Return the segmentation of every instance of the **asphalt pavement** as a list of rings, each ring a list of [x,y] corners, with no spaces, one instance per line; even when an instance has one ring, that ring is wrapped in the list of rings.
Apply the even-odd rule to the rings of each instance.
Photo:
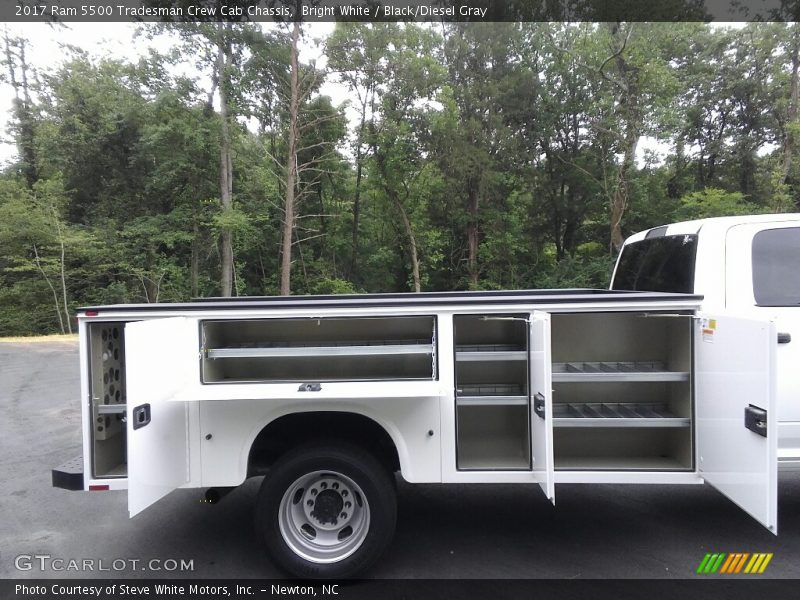
[[[779,536],[774,536],[710,486],[622,485],[558,485],[556,507],[550,505],[536,485],[398,485],[398,523],[393,545],[367,576],[391,579],[424,578],[690,578],[707,552],[767,552],[775,554],[762,578],[800,578],[800,473],[782,474],[779,487]],[[39,342],[35,343],[0,343],[0,491],[0,578],[113,577],[272,578],[281,576],[264,554],[253,530],[253,505],[260,481],[250,480],[215,505],[201,503],[201,490],[177,490],[132,520],[127,517],[126,492],[71,492],[50,487],[50,469],[81,453],[77,342]],[[171,570],[182,562],[191,562],[192,571]]]

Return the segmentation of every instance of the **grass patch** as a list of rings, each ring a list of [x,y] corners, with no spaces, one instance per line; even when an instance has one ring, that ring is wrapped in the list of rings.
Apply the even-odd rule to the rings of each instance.
[[[21,342],[30,343],[55,342],[73,342],[78,340],[77,334],[49,334],[51,335],[29,336],[20,336],[0,337],[0,343],[17,343]]]

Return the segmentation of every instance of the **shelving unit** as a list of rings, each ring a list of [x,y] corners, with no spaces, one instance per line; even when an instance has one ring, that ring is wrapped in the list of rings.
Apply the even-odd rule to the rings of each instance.
[[[254,345],[245,345],[234,347],[209,349],[206,354],[208,359],[231,358],[274,358],[324,356],[362,356],[419,354],[430,356],[435,352],[430,340],[406,340],[402,345],[385,340],[375,341],[363,340],[341,343],[328,343],[324,345],[306,345],[302,344],[282,345],[268,344]]]
[[[689,381],[689,371],[670,371],[664,363],[659,361],[642,361],[623,362],[576,362],[554,363],[552,370],[554,383],[569,382],[608,382],[617,381],[621,382],[670,381]]]
[[[203,383],[415,380],[436,379],[435,317],[424,317],[293,319],[271,319],[244,321],[206,321],[202,323],[203,340],[202,361]]]
[[[554,450],[555,469],[564,470],[687,470],[692,468],[692,433],[691,334],[690,319],[634,313],[577,313],[552,315],[552,355]]]
[[[127,434],[124,419],[126,408],[126,386],[124,329],[124,323],[116,322],[100,322],[90,324],[88,329],[89,345],[89,363],[93,457],[92,461],[93,477],[124,477],[127,472]]]
[[[526,315],[463,315],[454,317],[455,337],[455,366],[457,430],[457,467],[462,470],[509,470],[530,468],[527,326]]]
[[[480,362],[503,361],[528,361],[526,347],[522,347],[512,344],[476,344],[472,345],[462,345],[456,346],[456,362]]]
[[[691,423],[691,418],[678,417],[671,413],[667,405],[658,403],[585,403],[581,404],[561,403],[554,406],[554,427],[685,427],[689,427]]]
[[[479,384],[475,385],[463,385],[456,389],[457,406],[478,405],[494,406],[501,405],[522,405],[527,406],[528,402],[528,396],[523,393],[522,385],[514,384]]]

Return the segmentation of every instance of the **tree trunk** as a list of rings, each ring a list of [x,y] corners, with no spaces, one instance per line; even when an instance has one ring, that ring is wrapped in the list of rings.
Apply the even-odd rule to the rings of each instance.
[[[32,189],[38,178],[38,173],[34,140],[34,122],[32,113],[28,77],[28,66],[25,53],[27,40],[19,37],[12,41],[6,29],[4,37],[6,58],[9,82],[14,91],[15,97],[12,103],[12,115],[17,122],[16,141],[22,163],[22,171],[25,177],[28,188]],[[17,79],[17,65],[19,65],[21,79]]]
[[[228,70],[231,61],[230,42],[225,30],[230,25],[220,22],[219,29],[217,64],[219,87],[221,131],[220,158],[220,195],[223,212],[232,208],[232,163],[228,108],[229,77]],[[224,229],[221,233],[221,295],[227,297],[232,295],[233,264],[232,236],[230,231]]]
[[[623,162],[618,172],[616,184],[612,195],[611,206],[610,238],[612,251],[618,252],[624,243],[624,237],[621,230],[621,222],[628,204],[628,173],[634,167],[636,150],[638,146],[639,138],[638,127],[630,122],[626,127],[625,145]]]
[[[409,242],[409,256],[411,261],[414,290],[415,294],[421,292],[421,284],[419,260],[415,234],[411,223],[404,206],[396,190],[388,184],[386,158],[384,154],[378,151],[377,147],[373,145],[373,154],[376,160],[378,168],[382,177],[384,190],[399,214],[403,223],[404,230]]]
[[[57,225],[60,248],[60,274],[62,289],[62,297],[64,308],[64,314],[68,333],[72,334],[67,297],[65,259],[65,246],[60,226]]]
[[[191,296],[194,298],[198,297],[199,261],[199,226],[196,213],[193,218],[193,233],[191,251],[191,268],[190,272],[191,288]]]
[[[476,189],[470,189],[469,204],[470,222],[467,228],[468,256],[468,272],[471,284],[473,288],[477,287],[478,281],[478,267],[477,263],[478,257],[479,233],[478,224],[479,195]]]
[[[292,32],[292,42],[290,59],[291,65],[289,120],[286,192],[282,233],[282,248],[280,282],[280,295],[287,295],[291,294],[291,280],[292,246],[295,217],[294,213],[295,195],[295,189],[297,174],[297,139],[298,135],[297,126],[299,107],[298,43],[300,31],[300,23],[295,20]]]
[[[640,99],[639,69],[627,61],[622,52],[625,44],[623,36],[627,37],[630,33],[625,34],[618,24],[609,24],[611,34],[620,50],[614,61],[619,79],[617,85],[621,88],[619,100],[619,113],[624,123],[624,132],[622,136],[623,152],[623,160],[617,173],[616,181],[611,195],[610,218],[610,249],[612,253],[620,250],[624,242],[624,237],[621,230],[621,221],[627,208],[629,195],[628,184],[629,172],[635,168],[635,157],[641,133],[643,119],[641,114]]]
[[[789,178],[793,157],[793,153],[795,142],[795,134],[793,128],[797,121],[798,111],[798,79],[800,72],[800,31],[797,24],[792,24],[791,27],[792,34],[791,38],[792,42],[791,53],[792,68],[790,84],[790,101],[787,113],[786,133],[784,139],[784,160],[783,164],[781,184],[786,184]]]
[[[60,328],[62,334],[66,333],[63,320],[58,296],[55,288],[41,265],[37,249],[35,244],[32,244],[36,265],[52,292],[59,322]]]
[[[416,241],[414,232],[404,207],[395,193],[391,194],[392,200],[400,215],[404,226],[405,232],[409,241],[409,251],[412,268],[412,275],[415,293],[421,292],[421,286],[419,262]]]
[[[363,103],[360,123],[358,135],[356,143],[356,177],[353,208],[352,241],[352,253],[348,276],[352,277],[356,273],[357,267],[359,238],[360,198],[362,176],[363,174],[363,159],[362,150],[363,136],[365,128],[366,114],[366,104]]]

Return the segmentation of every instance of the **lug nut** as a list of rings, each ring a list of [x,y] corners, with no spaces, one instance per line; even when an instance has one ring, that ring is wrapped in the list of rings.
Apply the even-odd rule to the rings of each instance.
[[[345,508],[350,508],[352,506],[350,502],[348,501],[347,500],[344,504]]]
[[[318,493],[319,492],[315,489],[312,489],[310,493],[311,493],[312,496],[316,496]]]
[[[340,515],[342,519],[346,519],[347,518],[347,514],[346,512],[342,512],[341,515]]]
[[[309,506],[313,506],[314,505],[314,501],[309,499],[307,502],[308,507]]]

